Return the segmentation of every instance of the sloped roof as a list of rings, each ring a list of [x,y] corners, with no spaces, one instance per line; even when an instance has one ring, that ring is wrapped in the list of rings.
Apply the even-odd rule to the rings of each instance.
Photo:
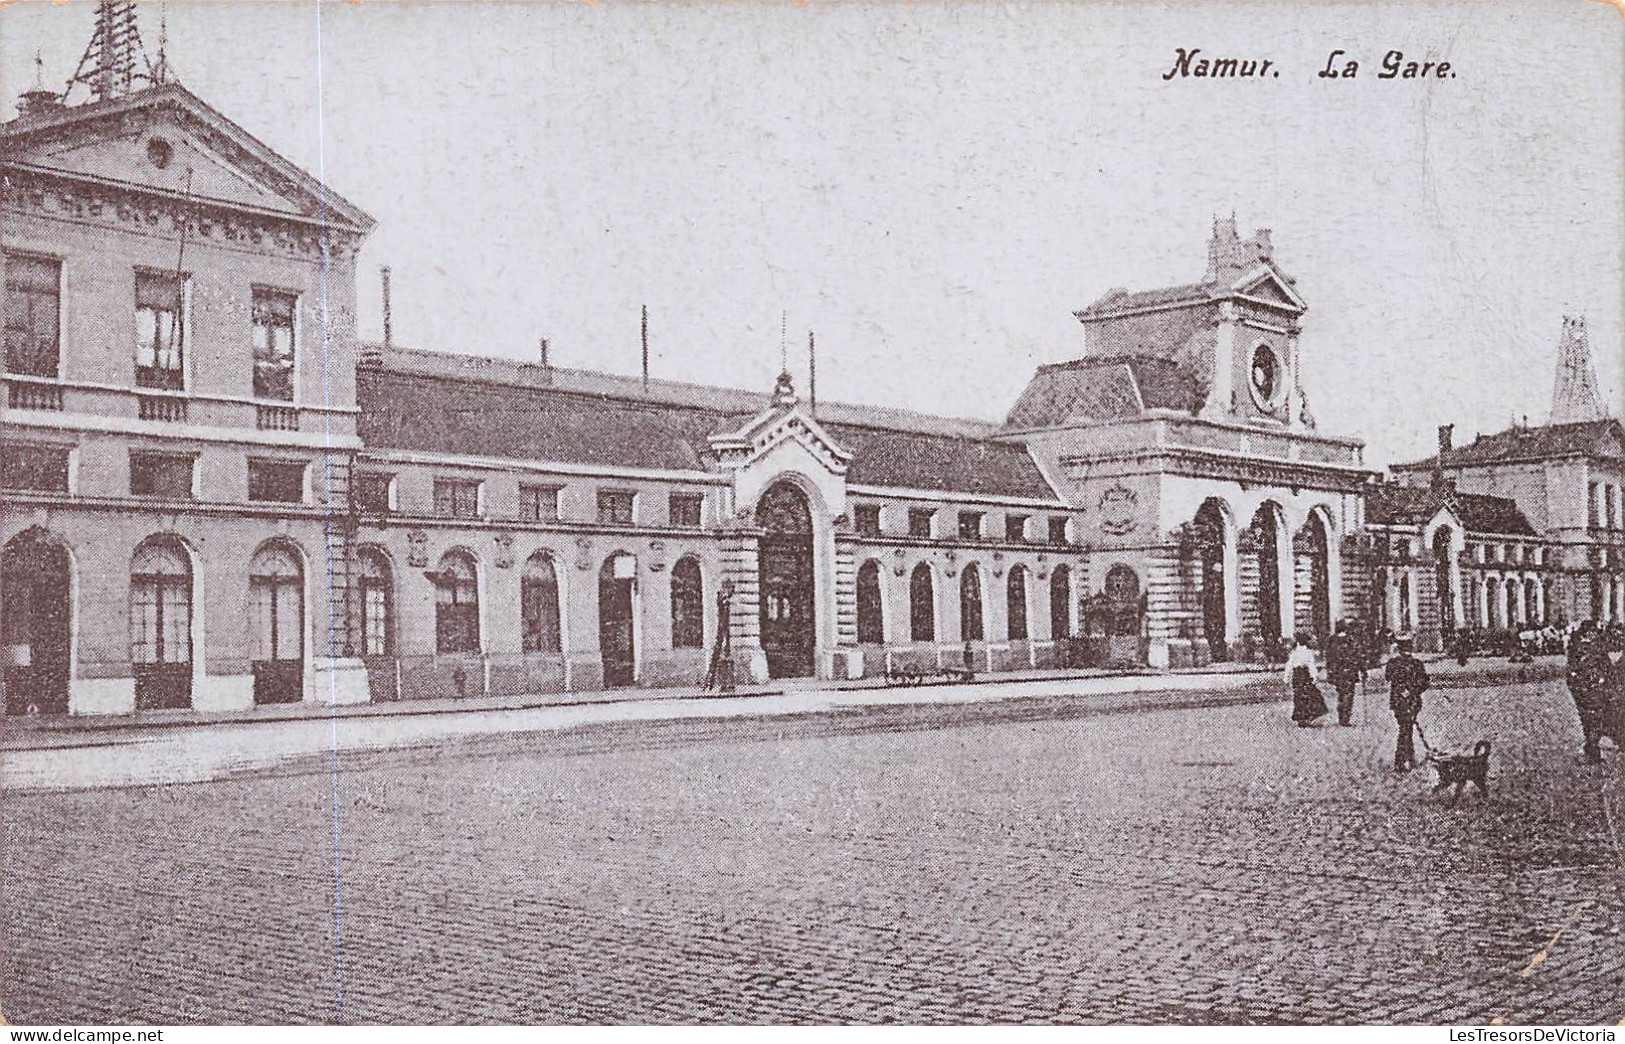
[[[711,467],[709,436],[736,429],[770,405],[769,396],[737,389],[651,381],[646,391],[640,379],[586,371],[551,370],[508,362],[423,352],[391,353],[383,366],[362,366],[357,369],[358,431],[365,445],[385,450],[493,457],[536,462],[668,471],[701,471]],[[992,425],[849,404],[820,403],[816,421],[852,457],[846,476],[848,483],[988,496],[1058,500],[1024,446],[981,437]]]
[[[1146,409],[1166,409],[1193,412],[1201,408],[1207,393],[1200,378],[1177,360],[1156,356],[1091,357],[1039,367],[1006,419],[1007,430],[1058,426],[1071,422],[1094,422],[1139,416]]]
[[[1535,427],[1513,427],[1495,434],[1477,437],[1474,442],[1446,451],[1443,456],[1443,467],[1459,467],[1536,461],[1580,455],[1616,459],[1625,454],[1625,430],[1616,419],[1606,419]],[[1437,456],[1391,466],[1397,471],[1424,470],[1434,468]]]
[[[1442,508],[1449,508],[1468,532],[1527,537],[1538,535],[1513,499],[1482,494],[1460,493],[1446,487],[1408,486],[1390,482],[1369,488],[1366,497],[1366,515],[1368,523],[1374,525],[1423,526]]]
[[[1132,292],[1124,288],[1113,288],[1085,308],[1074,314],[1081,319],[1133,308],[1154,307],[1190,301],[1195,302],[1208,300],[1219,288],[1217,283],[1199,282]]]
[[[854,456],[845,477],[850,484],[964,493],[986,496],[1007,496],[1048,500],[1059,500],[1023,445],[954,436],[934,435],[839,423],[822,423],[826,431]]]

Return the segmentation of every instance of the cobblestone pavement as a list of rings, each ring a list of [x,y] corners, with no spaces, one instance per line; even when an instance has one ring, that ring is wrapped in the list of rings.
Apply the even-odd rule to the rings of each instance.
[[[1357,728],[1293,729],[1281,702],[1111,713],[1053,696],[950,706],[865,707],[787,719],[645,721],[471,741],[448,748],[337,755],[326,769],[169,787],[1,795],[0,996],[12,1021],[843,1022],[1618,1022],[1625,1017],[1625,956],[1619,863],[1605,831],[1602,790],[1616,771],[1580,767],[1572,706],[1559,683],[1452,691],[1424,716],[1435,744],[1495,740],[1492,800],[1445,808],[1422,777],[1385,774],[1393,733],[1380,695],[1364,699]]]

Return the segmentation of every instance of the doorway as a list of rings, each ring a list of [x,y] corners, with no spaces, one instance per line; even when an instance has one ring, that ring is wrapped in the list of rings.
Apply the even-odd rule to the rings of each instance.
[[[814,674],[816,635],[813,539],[810,509],[805,495],[791,483],[780,482],[766,490],[758,504],[756,516],[764,531],[759,543],[760,598],[759,603],[761,640],[770,678],[802,677]]]
[[[35,530],[28,530],[11,540],[0,554],[0,655],[3,659],[7,714],[64,714],[68,711],[71,658],[71,581],[67,550],[58,542]]]

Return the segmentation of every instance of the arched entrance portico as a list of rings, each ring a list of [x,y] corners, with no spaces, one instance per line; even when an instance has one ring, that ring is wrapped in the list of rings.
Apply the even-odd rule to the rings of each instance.
[[[1265,501],[1251,520],[1244,543],[1257,584],[1246,608],[1245,618],[1248,626],[1256,626],[1267,658],[1281,649],[1283,636],[1282,580],[1282,542],[1290,537],[1283,532],[1284,522],[1281,507],[1272,501]]]
[[[0,553],[0,664],[4,668],[6,714],[65,714],[68,710],[71,669],[71,584],[69,556],[64,544],[43,530],[28,529],[11,540]]]
[[[771,678],[810,676],[814,673],[816,637],[815,586],[812,515],[806,495],[792,483],[783,481],[771,485],[759,499],[755,516],[764,531],[758,542],[760,640]]]

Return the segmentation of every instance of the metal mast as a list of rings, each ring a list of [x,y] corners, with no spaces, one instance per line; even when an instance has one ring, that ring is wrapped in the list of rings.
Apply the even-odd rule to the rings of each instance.
[[[94,101],[118,97],[162,81],[147,56],[139,33],[134,0],[98,0],[94,31],[74,75],[69,79],[61,96],[66,102],[76,86],[85,85]]]

